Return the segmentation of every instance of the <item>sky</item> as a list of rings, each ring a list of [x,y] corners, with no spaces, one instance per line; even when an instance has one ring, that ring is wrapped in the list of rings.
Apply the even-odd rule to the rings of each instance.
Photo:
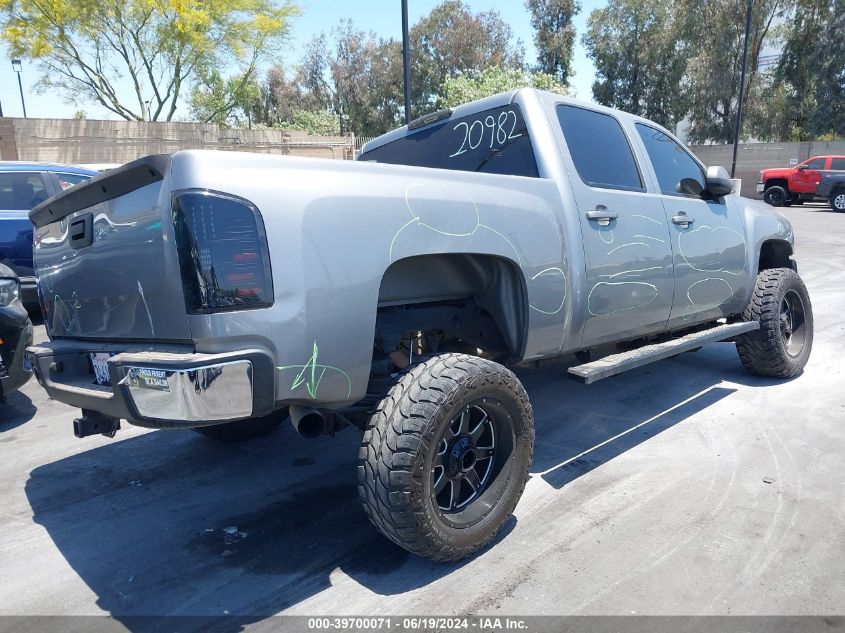
[[[304,13],[294,21],[288,50],[282,52],[282,56],[292,66],[299,60],[306,42],[322,31],[329,32],[341,19],[351,18],[359,29],[375,32],[378,37],[401,39],[401,0],[297,0]],[[39,74],[36,66],[24,60],[21,76],[28,117],[71,118],[78,109],[84,110],[88,118],[117,118],[102,107],[88,103],[77,105],[64,103],[63,98],[55,93],[38,94],[34,89]],[[526,60],[533,64],[536,59],[530,16],[522,0],[464,0],[474,11],[497,10],[513,30],[514,37],[522,40],[526,53]],[[586,100],[592,100],[591,88],[595,70],[581,43],[581,37],[586,29],[586,20],[592,10],[605,4],[604,0],[582,0],[582,11],[574,18],[577,33],[573,61],[575,75],[571,82],[576,97]],[[0,44],[0,106],[5,116],[21,117],[22,111],[16,75],[13,71],[7,50]],[[440,0],[408,0],[410,21],[412,25],[438,4]],[[176,116],[187,117],[187,108],[184,100]]]

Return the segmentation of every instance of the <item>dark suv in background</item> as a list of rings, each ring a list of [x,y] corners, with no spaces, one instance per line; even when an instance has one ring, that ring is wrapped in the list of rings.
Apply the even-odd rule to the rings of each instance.
[[[98,174],[96,171],[67,165],[26,162],[0,161],[0,264],[7,266],[20,278],[22,302],[30,309],[38,304],[32,256],[33,242],[33,228],[27,213],[39,203],[56,194]]]

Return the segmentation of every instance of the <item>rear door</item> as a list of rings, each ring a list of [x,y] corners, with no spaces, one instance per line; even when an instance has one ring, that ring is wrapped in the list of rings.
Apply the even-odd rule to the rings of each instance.
[[[703,168],[686,149],[658,128],[642,123],[636,123],[635,127],[650,161],[666,214],[670,220],[669,228],[674,252],[674,299],[668,327],[675,328],[715,319],[741,311],[749,276],[746,270],[746,245],[744,224],[734,195],[712,200],[703,195],[705,176]]]
[[[568,104],[559,104],[557,114],[567,148],[563,154],[577,203],[583,244],[587,263],[587,310],[581,346],[588,347],[609,341],[636,337],[662,329],[671,311],[673,289],[672,254],[666,216],[659,196],[648,192],[628,137],[618,119],[611,114]]]

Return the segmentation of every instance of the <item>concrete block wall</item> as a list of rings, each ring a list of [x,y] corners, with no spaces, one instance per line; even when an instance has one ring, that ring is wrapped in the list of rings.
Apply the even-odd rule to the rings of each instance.
[[[341,159],[352,157],[352,140],[344,137],[319,137],[300,132],[285,132],[277,130],[229,130],[212,124],[116,121],[96,120],[0,118],[0,160],[19,160],[53,162],[73,164],[88,163],[124,163],[149,154],[170,153],[185,149],[214,149],[234,151],[245,151]]]

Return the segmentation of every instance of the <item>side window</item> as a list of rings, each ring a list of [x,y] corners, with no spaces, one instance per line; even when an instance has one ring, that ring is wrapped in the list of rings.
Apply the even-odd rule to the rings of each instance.
[[[831,158],[831,163],[830,170],[845,170],[845,158]]]
[[[62,190],[66,190],[73,186],[85,181],[89,179],[91,176],[79,174],[57,173],[56,175]]]
[[[557,115],[569,150],[581,180],[592,187],[619,189],[633,191],[644,191],[642,181],[630,146],[619,122],[610,115],[575,106],[559,105],[557,109]]]
[[[658,179],[661,192],[666,195],[694,197],[699,197],[705,188],[705,181],[701,166],[695,161],[685,149],[663,132],[644,124],[637,123],[636,128],[643,142]]]
[[[21,172],[0,172],[0,210],[28,211],[41,202],[47,199],[48,195],[44,181],[41,175],[37,173]]]
[[[812,170],[823,170],[825,165],[826,159],[824,158],[818,158],[816,159],[810,160],[802,164],[802,167]]]

